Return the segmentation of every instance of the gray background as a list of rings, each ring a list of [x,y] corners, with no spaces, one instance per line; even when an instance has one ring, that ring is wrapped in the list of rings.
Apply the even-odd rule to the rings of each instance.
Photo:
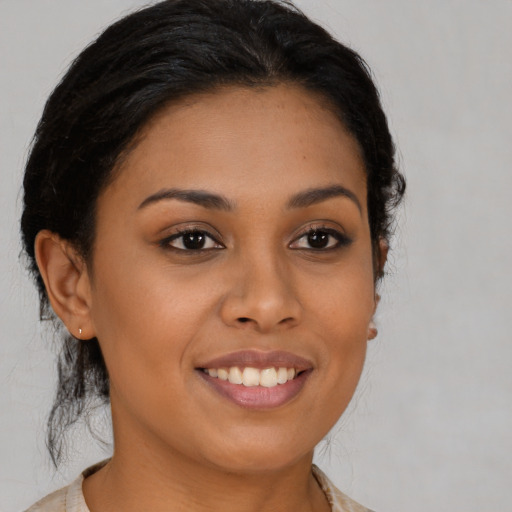
[[[378,316],[380,336],[371,343],[367,366],[354,402],[323,448],[319,463],[343,490],[378,512],[399,512],[511,510],[510,487],[512,483],[512,345],[510,337],[512,295],[511,253],[512,127],[512,2],[508,0],[474,1],[436,0],[425,2],[405,0],[300,0],[305,11],[363,54],[375,74],[398,146],[401,167],[407,176],[409,189],[391,259],[390,274],[382,288],[383,299]],[[74,478],[82,468],[106,455],[82,429],[76,430],[69,463],[54,473],[45,452],[43,426],[51,401],[55,375],[51,338],[37,322],[38,308],[34,291],[19,262],[18,220],[22,169],[29,143],[44,101],[71,59],[103,26],[142,2],[133,0],[0,0],[0,211],[2,215],[0,243],[0,511],[18,511],[42,495]]]

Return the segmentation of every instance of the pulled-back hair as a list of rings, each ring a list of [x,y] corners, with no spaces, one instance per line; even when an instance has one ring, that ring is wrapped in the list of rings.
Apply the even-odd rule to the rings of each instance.
[[[99,194],[115,177],[117,165],[135,141],[137,133],[163,107],[193,94],[231,85],[247,87],[294,83],[323,97],[358,142],[364,159],[367,178],[367,202],[372,242],[375,250],[380,239],[388,240],[393,222],[393,212],[404,192],[405,182],[395,166],[393,143],[374,83],[365,62],[353,51],[335,40],[322,28],[311,21],[290,3],[266,0],[167,0],[138,11],[113,24],[79,55],[48,100],[36,131],[24,178],[24,207],[21,224],[24,247],[39,290],[42,317],[53,317],[43,282],[35,261],[34,242],[38,232],[46,228],[72,243],[88,262],[94,245],[96,203]],[[56,465],[62,453],[62,432],[78,419],[92,399],[109,402],[109,379],[97,339],[81,342],[66,333],[58,363],[59,382],[56,397],[48,422],[48,446],[53,460]]]

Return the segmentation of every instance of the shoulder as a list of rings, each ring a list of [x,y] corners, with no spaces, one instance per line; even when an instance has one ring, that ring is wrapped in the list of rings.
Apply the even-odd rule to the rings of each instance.
[[[83,474],[72,483],[72,484],[50,494],[30,507],[30,508],[24,512],[90,512],[85,502],[82,491]]]
[[[40,500],[24,512],[66,512],[66,497],[68,486],[52,493],[44,498]]]
[[[313,465],[313,473],[319,484],[326,496],[331,506],[332,512],[372,512],[371,510],[359,504],[347,496],[334,486],[334,485],[330,480],[317,466]]]
[[[87,469],[73,482],[68,486],[54,492],[39,501],[26,510],[25,512],[90,512],[85,502],[82,491],[82,485],[84,478],[92,474],[106,464],[108,460],[99,463]]]

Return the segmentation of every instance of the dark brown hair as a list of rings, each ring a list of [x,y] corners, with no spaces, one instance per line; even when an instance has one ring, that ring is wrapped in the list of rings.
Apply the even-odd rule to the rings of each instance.
[[[42,316],[52,317],[45,289],[34,258],[34,240],[40,230],[47,229],[72,242],[87,261],[94,242],[95,210],[98,195],[111,179],[116,163],[145,123],[166,104],[196,93],[227,85],[268,86],[282,82],[295,83],[324,97],[359,144],[366,164],[369,219],[372,241],[376,249],[379,239],[389,239],[394,211],[404,192],[406,182],[395,167],[393,143],[376,88],[366,65],[359,55],[334,39],[322,28],[310,20],[290,3],[266,0],[167,0],[133,13],[112,25],[79,55],[48,100],[36,131],[24,178],[24,207],[21,224],[24,247],[39,290]],[[108,374],[96,339],[83,343],[65,334],[58,364],[59,382],[55,402],[49,418],[48,445],[53,460],[57,464],[62,452],[63,431],[77,420],[94,398],[107,403],[109,399]]]

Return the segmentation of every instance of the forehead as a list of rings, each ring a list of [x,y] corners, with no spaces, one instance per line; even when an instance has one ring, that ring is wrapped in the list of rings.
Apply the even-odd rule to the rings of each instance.
[[[136,144],[119,166],[116,179],[107,188],[106,195],[121,194],[134,203],[163,188],[176,187],[206,189],[243,200],[247,196],[264,193],[266,197],[281,195],[286,197],[303,188],[339,184],[352,189],[365,205],[366,185],[364,166],[358,143],[347,131],[338,117],[323,98],[298,86],[281,84],[274,86],[253,88],[227,87],[210,93],[194,95],[162,109],[141,131]]]

